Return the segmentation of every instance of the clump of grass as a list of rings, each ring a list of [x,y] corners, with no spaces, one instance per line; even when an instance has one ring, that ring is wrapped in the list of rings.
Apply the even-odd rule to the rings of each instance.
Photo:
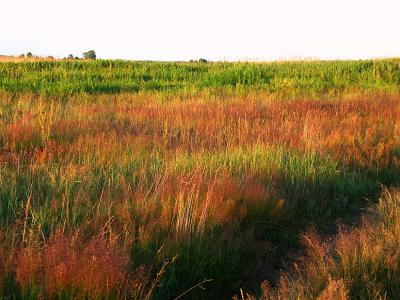
[[[86,297],[93,298],[114,297],[119,298],[128,297],[139,298],[144,295],[148,284],[148,279],[141,269],[127,276],[129,257],[126,252],[101,237],[86,241],[76,234],[71,237],[67,237],[59,231],[50,237],[49,241],[44,245],[30,246],[19,249],[15,255],[15,279],[22,297],[33,298],[76,298]]]
[[[50,101],[49,103],[45,102],[43,99],[40,99],[38,106],[38,120],[40,131],[40,135],[43,143],[44,143],[48,142],[51,136],[52,132],[52,128],[55,120],[56,110],[56,105],[54,101]]]
[[[325,240],[312,231],[303,235],[303,241],[307,250],[306,258],[297,264],[292,272],[283,275],[277,289],[273,289],[266,284],[263,285],[263,299],[375,299],[396,298],[400,293],[400,283],[398,275],[400,263],[399,259],[400,229],[400,193],[397,189],[390,191],[385,191],[380,200],[364,218],[360,227],[352,229],[341,228],[336,237],[329,241]],[[249,295],[247,298],[252,299]]]

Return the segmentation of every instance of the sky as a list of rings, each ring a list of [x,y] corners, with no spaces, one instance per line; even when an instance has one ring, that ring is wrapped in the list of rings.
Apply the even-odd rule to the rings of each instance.
[[[400,0],[241,0],[204,0],[200,1],[188,0],[114,0],[110,1],[74,0],[0,0],[0,54],[17,55],[31,51],[34,55],[64,57],[71,53],[75,56],[81,56],[83,52],[93,49],[100,58],[143,60],[186,60],[204,58],[211,60],[253,60],[262,61],[286,59],[354,59],[392,57],[400,57]]]

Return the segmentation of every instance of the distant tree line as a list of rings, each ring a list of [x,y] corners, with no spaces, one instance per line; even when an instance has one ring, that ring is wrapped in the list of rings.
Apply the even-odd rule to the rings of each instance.
[[[94,50],[90,50],[85,52],[82,54],[83,59],[94,60],[95,60],[97,56],[95,51]],[[27,52],[26,54],[22,54],[18,56],[21,58],[31,58],[35,56],[31,53],[33,52]],[[69,54],[68,56],[63,59],[71,59],[69,60],[76,59],[81,59],[77,56],[72,55],[74,54]],[[51,56],[46,57],[52,59],[53,57]]]
[[[95,50],[88,50],[88,51],[82,53],[82,58],[86,60],[95,60],[97,57]],[[63,59],[74,60],[78,60],[81,58],[77,56],[72,55],[74,54],[69,54],[68,56]],[[200,59],[196,60],[191,59],[190,62],[207,63],[208,63],[208,60],[204,58],[198,58]],[[33,56],[32,52],[29,52],[25,54],[21,54],[19,57],[23,58],[27,57],[28,58],[32,58]],[[52,59],[54,58],[51,56],[46,57]]]
[[[83,59],[91,60],[95,60],[97,56],[95,51],[94,50],[90,50],[85,52],[82,54]],[[66,59],[81,59],[77,56],[72,55],[74,54],[69,54],[67,58],[66,56]]]

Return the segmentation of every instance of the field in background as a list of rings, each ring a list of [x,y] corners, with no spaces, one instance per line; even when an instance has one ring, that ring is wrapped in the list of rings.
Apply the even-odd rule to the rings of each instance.
[[[40,61],[42,62],[49,61],[47,62],[51,61],[58,60],[51,56],[46,57],[34,56],[25,56],[25,54],[24,54],[20,56],[18,56],[0,55],[0,62],[5,63],[21,63],[34,62],[38,62]]]
[[[360,91],[398,93],[400,78],[400,59],[384,59],[386,60],[356,61],[287,62],[269,63],[174,63],[111,61],[104,60],[96,61],[69,60],[6,62],[0,64],[0,89],[12,93],[25,92],[60,98],[83,93],[92,94],[109,94],[147,92],[155,93],[163,97],[167,95],[174,94],[180,97],[186,97],[201,92],[206,95],[219,97],[229,95],[235,95],[261,91],[280,96],[289,97],[304,96],[313,97],[317,96],[331,97],[346,92],[353,94]]]
[[[320,299],[394,297],[399,293],[397,250],[399,202],[396,190],[386,191],[380,203],[376,206],[383,191],[400,186],[400,59],[376,61],[255,63],[163,63],[111,61],[66,61],[0,62],[0,297],[32,299],[41,298],[121,298],[158,299],[229,298],[235,295],[251,298],[247,293],[267,298],[316,298]],[[286,268],[287,274],[278,279],[285,261],[293,262],[305,248],[305,258],[297,262],[297,269]],[[358,229],[346,229],[342,226],[360,225]],[[369,206],[373,211],[360,221]]]

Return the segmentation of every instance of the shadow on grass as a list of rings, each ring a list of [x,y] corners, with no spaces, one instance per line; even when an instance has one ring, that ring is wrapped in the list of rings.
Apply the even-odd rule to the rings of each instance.
[[[369,169],[354,165],[345,165],[329,157],[323,157],[317,154],[301,154],[293,151],[281,150],[273,151],[255,148],[252,153],[237,152],[226,156],[196,158],[195,162],[187,157],[179,161],[179,169],[189,171],[195,166],[201,166],[203,160],[212,165],[226,168],[230,174],[243,180],[249,170],[256,173],[253,179],[258,182],[263,182],[267,190],[272,191],[272,197],[260,202],[248,201],[244,198],[238,200],[238,207],[246,209],[246,215],[240,219],[238,211],[234,212],[239,216],[233,222],[212,225],[201,239],[194,239],[188,244],[175,244],[169,249],[164,249],[166,257],[177,253],[178,257],[174,265],[165,275],[159,288],[156,292],[155,298],[169,298],[177,295],[207,278],[213,279],[204,290],[198,288],[185,295],[189,298],[226,298],[238,293],[240,287],[256,295],[261,281],[269,279],[273,286],[279,278],[279,272],[285,263],[292,261],[302,252],[298,236],[310,226],[323,235],[335,234],[338,223],[356,226],[364,209],[378,200],[383,186],[398,186],[400,182],[400,169],[394,168]],[[162,245],[155,243],[153,251]],[[133,251],[139,253],[140,248]]]
[[[274,287],[278,282],[280,273],[303,254],[303,247],[300,243],[299,235],[311,227],[323,237],[330,237],[336,234],[338,229],[338,224],[348,226],[358,226],[365,211],[371,206],[377,203],[382,194],[383,187],[400,187],[400,169],[392,167],[370,168],[356,164],[348,165],[337,163],[337,175],[330,177],[317,177],[313,179],[303,177],[293,181],[284,176],[280,180],[276,186],[279,195],[289,203],[278,216],[270,216],[267,220],[259,221],[260,226],[256,228],[258,242],[267,240],[270,248],[260,249],[256,247],[250,251],[249,260],[256,261],[251,265],[253,269],[247,271],[248,277],[241,288],[255,295],[260,295],[260,283],[266,279]],[[246,224],[251,225],[254,220],[259,220],[263,217],[255,215],[250,215]]]

